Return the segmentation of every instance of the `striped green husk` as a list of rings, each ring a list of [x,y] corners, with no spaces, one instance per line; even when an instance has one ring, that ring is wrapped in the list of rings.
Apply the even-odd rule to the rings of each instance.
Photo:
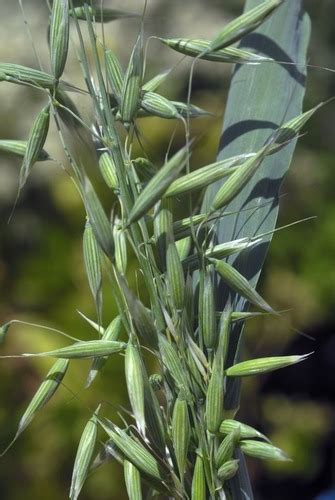
[[[82,188],[82,192],[83,200],[90,223],[96,239],[101,248],[110,259],[114,259],[114,244],[111,226],[98,197],[91,183],[88,178],[85,178]]]
[[[275,357],[269,357],[254,359],[239,363],[229,367],[226,371],[226,376],[239,377],[248,376],[261,374],[266,373],[298,363],[305,360],[310,355],[308,354],[304,355],[281,356]]]
[[[235,420],[230,419],[226,419],[222,421],[222,422],[219,428],[219,433],[226,435],[233,431],[234,429],[239,428],[240,432],[241,439],[255,438],[259,438],[269,442],[268,438],[257,430],[250,426],[242,423]]]
[[[209,51],[216,51],[228,46],[239,40],[244,36],[255,29],[262,24],[277,7],[282,4],[284,0],[266,0],[235,19],[224,28],[211,43],[209,47]]]
[[[188,152],[186,147],[184,147],[171,158],[165,164],[149,182],[137,198],[128,216],[128,225],[138,220],[149,210],[150,210],[161,197],[175,179],[181,170],[186,164],[187,156]]]
[[[113,233],[115,249],[115,264],[116,268],[121,274],[125,275],[127,268],[127,241],[125,232],[121,226],[121,220],[116,216],[113,226]]]
[[[178,118],[179,114],[177,109],[175,105],[170,101],[164,97],[156,93],[147,91],[143,95],[141,101],[141,107],[150,114],[156,116],[167,119],[171,119]]]
[[[103,152],[99,158],[99,168],[102,176],[104,180],[108,187],[114,190],[118,190],[118,182],[115,163],[113,158],[109,152]]]
[[[189,106],[185,103],[179,101],[175,101],[169,100],[168,103],[166,101],[160,100],[161,108],[161,112],[159,108],[159,103],[157,104],[158,98],[151,104],[153,105],[148,104],[147,109],[143,107],[140,108],[137,113],[137,118],[144,118],[151,117],[155,116],[160,117],[167,119],[172,119],[184,117],[195,118],[207,116],[211,115],[211,113],[197,106],[190,104]],[[121,119],[119,112],[115,109],[113,109],[117,120]],[[156,96],[159,94],[155,94]]]
[[[65,66],[68,52],[69,38],[69,0],[53,0],[50,27],[50,55],[52,72],[57,80],[61,77]]]
[[[240,431],[239,426],[233,430],[224,438],[219,447],[216,454],[215,461],[218,468],[219,468],[226,462],[232,458],[234,451],[238,444],[240,440]]]
[[[211,210],[213,211],[221,209],[223,206],[228,204],[242,189],[257,170],[270,148],[269,146],[265,146],[255,155],[240,166],[226,181],[218,191],[212,203]]]
[[[142,86],[142,90],[146,92],[155,92],[157,89],[165,80],[170,73],[171,70],[167,70],[160,73],[151,79]]]
[[[179,240],[175,242],[176,247],[179,257],[180,261],[186,259],[190,252],[192,245],[192,240],[191,236],[186,236],[188,237]]]
[[[279,150],[290,141],[298,134],[301,129],[320,107],[322,107],[325,103],[321,102],[321,103],[306,112],[299,115],[285,123],[279,128],[275,131],[273,135],[270,139],[271,143],[269,154],[276,152]]]
[[[156,212],[154,218],[154,235],[157,248],[158,252],[158,256],[160,269],[163,271],[166,269],[166,264],[167,250],[168,240],[172,233],[172,227],[173,220],[172,211],[173,207],[172,200],[163,198],[159,204],[159,208]]]
[[[19,178],[19,189],[22,189],[27,179],[34,164],[40,156],[43,150],[43,147],[49,130],[50,114],[50,106],[48,103],[38,114],[33,124],[27,143],[26,151],[24,156]]]
[[[176,349],[163,335],[159,335],[159,348],[163,363],[166,368],[173,379],[175,383],[177,388],[186,392],[188,391],[188,378],[186,374]]]
[[[237,292],[243,297],[253,304],[262,309],[270,313],[274,312],[273,310],[267,303],[250,284],[247,279],[243,276],[234,268],[229,264],[223,261],[215,259],[209,259],[214,265],[216,270],[224,282],[228,284],[230,288]]]
[[[6,80],[8,78],[11,82],[11,79],[17,80],[17,83],[26,84],[34,84],[40,87],[49,89],[53,88],[56,82],[55,77],[49,74],[42,71],[16,64],[8,63],[0,63],[0,81]]]
[[[69,496],[71,500],[76,500],[78,497],[86,479],[88,474],[96,442],[97,434],[97,416],[100,408],[100,404],[92,417],[85,426],[79,444],[75,460],[72,477],[70,492]]]
[[[94,300],[98,316],[99,322],[101,322],[102,312],[102,277],[101,260],[102,256],[101,251],[98,245],[93,232],[92,227],[89,221],[87,221],[85,227],[83,238],[83,253],[86,272],[89,284]]]
[[[169,187],[164,196],[168,197],[171,196],[176,196],[190,192],[191,192],[197,189],[201,189],[218,180],[233,173],[238,169],[237,165],[239,165],[245,161],[246,155],[238,155],[240,156],[216,162],[198,169],[175,180]]]
[[[3,151],[15,154],[19,156],[24,157],[26,153],[28,141],[10,140],[2,139],[4,140],[0,140],[0,151]],[[45,161],[49,159],[50,159],[50,157],[48,153],[43,149],[42,149],[39,154],[39,155],[36,160],[37,161]]]
[[[117,353],[125,349],[126,345],[125,343],[116,341],[96,340],[90,341],[81,341],[59,349],[40,353],[25,353],[21,356],[28,357],[52,357],[66,359],[79,359],[101,357]]]
[[[212,368],[212,371],[207,389],[206,398],[205,414],[206,420],[206,426],[208,431],[213,434],[217,433],[223,417],[224,387],[224,373],[223,354],[219,348],[216,352]]]
[[[264,316],[270,313],[262,312],[243,312],[235,311],[233,312],[232,313],[232,321],[236,322],[240,321],[244,321],[248,319],[250,319],[261,316]]]
[[[251,247],[259,243],[259,239],[255,240],[251,240],[248,238],[242,238],[217,245],[205,251],[205,257],[209,260],[215,258],[223,258]],[[199,267],[199,260],[197,255],[191,255],[182,261],[183,267],[188,269],[193,270]]]
[[[213,52],[209,51],[209,48],[212,42],[208,40],[186,39],[185,38],[169,39],[159,38],[161,42],[180,53],[194,57],[199,57],[201,54],[201,59],[218,62],[237,63],[258,63],[268,61],[272,61],[272,58],[262,56],[246,50],[230,47]]]
[[[217,338],[216,323],[216,312],[214,286],[212,272],[206,268],[205,270],[201,271],[199,301],[199,326],[201,335],[205,345],[208,349],[212,349],[215,346]]]
[[[227,354],[229,349],[230,338],[232,321],[232,311],[228,308],[221,313],[219,329],[219,345],[218,349],[219,349],[222,356],[223,365],[225,368]]]
[[[144,383],[142,373],[142,360],[140,351],[138,346],[129,341],[125,354],[125,373],[128,396],[137,425],[142,434],[145,434],[145,430],[146,424],[145,420],[144,399]]]
[[[192,480],[192,484],[191,499],[194,500],[206,500],[206,482],[204,469],[203,462],[202,458],[197,454]]]
[[[106,67],[107,73],[108,82],[111,88],[113,95],[119,105],[121,103],[123,84],[124,86],[124,79],[125,77],[124,72],[118,59],[112,50],[108,49],[105,52]]]
[[[180,477],[181,481],[183,480],[186,469],[187,457],[191,432],[187,401],[180,394],[174,404],[172,419],[172,440]]]
[[[239,466],[239,460],[235,459],[226,462],[220,467],[217,473],[219,478],[223,481],[225,481],[230,479],[235,476],[238,470]]]
[[[243,453],[249,456],[265,460],[290,461],[290,459],[285,452],[278,448],[270,444],[259,441],[253,440],[244,440],[240,442],[240,447]]]
[[[110,22],[116,20],[126,18],[138,17],[137,14],[130,13],[118,10],[105,7],[102,8],[98,7],[93,7],[89,6],[88,11],[89,15],[93,18],[95,22],[104,23]],[[78,20],[86,20],[86,13],[84,7],[76,7],[70,10],[70,14],[73,18],[74,15]]]
[[[124,460],[123,464],[125,481],[127,493],[130,500],[142,500],[141,481],[140,474],[138,470],[132,463],[127,460]]]
[[[120,315],[116,316],[102,334],[101,340],[106,341],[118,341],[121,331],[122,321]],[[92,360],[91,367],[87,379],[86,384],[86,388],[90,386],[93,381],[98,373],[107,361],[108,357],[98,357]]]
[[[162,469],[157,461],[151,453],[141,444],[130,436],[124,431],[114,426],[106,425],[103,421],[99,421],[111,439],[120,451],[139,471],[144,473],[148,476],[159,481],[162,481],[164,475]]]
[[[45,378],[36,392],[20,420],[14,440],[16,440],[18,437],[25,429],[33,419],[37,412],[43,408],[55,393],[62,381],[65,375],[69,365],[69,360],[60,359],[62,360],[57,360],[47,374]]]
[[[171,239],[172,240],[168,243],[166,255],[166,273],[168,288],[173,302],[175,307],[180,311],[183,307],[184,303],[185,291],[185,281],[183,269],[179,255],[177,249],[175,242]]]
[[[133,121],[136,116],[140,103],[142,82],[143,62],[143,48],[142,33],[138,37],[131,55],[127,70],[124,79],[122,91],[120,110],[122,121],[127,124]]]

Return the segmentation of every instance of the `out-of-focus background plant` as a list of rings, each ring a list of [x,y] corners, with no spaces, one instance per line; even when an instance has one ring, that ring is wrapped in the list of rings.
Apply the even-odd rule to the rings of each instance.
[[[269,376],[245,381],[239,419],[264,430],[277,445],[286,450],[293,459],[293,463],[272,465],[250,461],[256,499],[273,500],[285,498],[313,499],[334,486],[335,466],[335,386],[332,379],[335,371],[335,286],[335,266],[334,137],[335,107],[330,104],[318,112],[308,126],[308,133],[300,139],[291,170],[283,188],[279,224],[314,215],[316,219],[278,233],[274,238],[261,283],[261,292],[277,310],[288,310],[279,318],[266,318],[248,323],[245,347],[250,357],[272,354],[316,352],[308,362]],[[15,199],[20,161],[8,155],[0,154],[0,205],[1,243],[0,266],[0,323],[14,317],[59,328],[73,334],[90,335],[89,328],[76,312],[77,308],[94,317],[94,308],[83,268],[82,253],[83,208],[79,198],[67,176],[50,162],[37,165],[24,189],[10,225],[7,221]],[[125,403],[125,390],[119,362],[113,358],[95,382],[95,391],[85,392],[86,362],[76,364],[67,380],[73,395],[65,387],[34,421],[28,430],[0,462],[0,494],[5,500],[38,499],[58,500],[67,497],[76,447],[87,418],[85,408],[102,399],[115,405]],[[211,38],[227,20],[241,12],[243,1],[231,0],[151,0],[148,6],[146,31],[152,35]],[[231,67],[202,62],[197,65],[193,88],[193,102],[216,115],[193,122],[193,132],[201,138],[196,154],[196,163],[207,164],[215,158]],[[22,358],[0,362],[0,445],[4,448],[14,434],[20,416],[50,364],[48,360],[29,361]],[[31,88],[0,83],[0,138],[26,139],[33,117],[41,107],[40,93]],[[0,6],[0,60],[34,66],[36,62],[18,2],[2,2]],[[335,67],[333,57],[335,42],[332,20],[335,16],[335,4],[330,0],[306,0],[306,8],[313,20],[309,63],[323,67]],[[84,500],[122,499],[122,470],[114,463],[92,474],[82,494]],[[14,325],[4,348],[5,353],[46,350],[59,346],[59,339],[33,327]],[[44,28],[48,11],[44,0],[24,0],[25,12],[39,56],[46,61],[47,40]],[[106,42],[125,60],[136,37],[138,20],[125,20],[106,25]],[[335,94],[335,75],[322,69],[310,68],[307,83],[306,109]],[[176,123],[153,119],[143,119],[141,126],[158,158],[164,155]],[[182,100],[186,97],[188,76],[191,59],[187,59],[175,68],[165,89],[167,97]],[[148,54],[148,69],[152,75],[175,64],[175,54],[152,40]],[[138,13],[141,6],[137,0],[109,1],[104,4]],[[68,61],[66,73],[80,83],[80,69],[73,52]],[[56,132],[45,147],[55,158],[63,155]],[[112,297],[106,305],[106,321],[112,317]],[[85,116],[90,114],[82,98],[79,105]],[[101,195],[109,195],[101,185]]]

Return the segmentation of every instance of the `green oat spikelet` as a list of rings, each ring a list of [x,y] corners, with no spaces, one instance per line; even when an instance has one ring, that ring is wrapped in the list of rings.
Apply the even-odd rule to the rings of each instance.
[[[50,27],[50,52],[51,68],[56,80],[59,80],[63,73],[67,58],[69,41],[69,0],[53,0]]]
[[[230,367],[226,371],[226,375],[234,377],[241,377],[261,374],[266,373],[298,363],[308,358],[310,354],[303,355],[281,356],[273,357],[269,357],[254,359],[238,363]]]
[[[158,38],[161,42],[180,53],[193,57],[198,57],[201,59],[218,62],[229,63],[244,64],[242,63],[258,64],[262,62],[272,61],[274,59],[242,49],[233,47],[229,47],[219,50],[211,51],[210,48],[212,42],[208,40],[178,38],[174,39],[170,39]]]
[[[217,473],[219,478],[223,481],[229,480],[230,479],[235,476],[238,470],[239,466],[239,460],[235,459],[226,462],[219,468]]]
[[[217,51],[234,43],[250,32],[253,31],[269,17],[275,9],[279,7],[283,2],[285,0],[265,0],[265,1],[246,12],[229,23],[217,36],[210,44],[208,50],[211,51]]]
[[[44,144],[49,130],[50,114],[50,104],[47,104],[38,114],[33,124],[27,143],[19,178],[19,191],[23,188],[34,164],[38,159],[42,153]]]
[[[107,74],[108,82],[111,88],[113,95],[115,99],[120,106],[122,97],[122,91],[125,77],[123,69],[117,57],[111,49],[107,49],[105,52]]]
[[[287,454],[280,449],[268,443],[263,442],[249,439],[251,440],[244,440],[240,442],[240,447],[243,453],[251,457],[258,458],[264,460],[289,461],[291,460],[287,455]]]
[[[142,500],[141,480],[139,470],[129,461],[124,459],[123,465],[124,469],[124,473],[126,488],[129,500]]]
[[[35,354],[29,353],[23,353],[21,357],[52,357],[64,359],[80,359],[102,357],[117,353],[125,349],[126,345],[125,343],[116,341],[98,340],[93,340],[89,341],[81,341],[65,347],[50,351]],[[17,356],[9,356],[13,358]]]
[[[65,375],[69,365],[69,360],[60,359],[55,362],[47,374],[45,378],[39,387],[21,418],[19,422],[17,431],[14,438],[7,448],[0,456],[4,455],[7,451],[14,443],[20,435],[32,421],[38,411],[39,411],[45,406],[55,393],[59,387]]]
[[[99,323],[101,324],[102,316],[102,267],[101,269],[102,254],[94,235],[91,224],[88,220],[85,226],[83,238],[83,251],[85,267],[88,280],[95,304]]]
[[[233,455],[234,451],[238,444],[240,440],[240,431],[239,426],[233,430],[224,438],[219,447],[216,454],[215,461],[218,468],[220,468],[223,464],[231,459]]]
[[[199,315],[200,331],[205,345],[208,349],[212,349],[215,345],[217,338],[215,295],[213,279],[213,272],[209,269],[205,269],[201,271],[202,277],[200,284],[199,303]]]
[[[172,421],[172,440],[180,477],[180,478],[183,483],[186,466],[191,430],[188,409],[188,404],[181,391],[176,399],[173,410]]]
[[[204,469],[203,460],[201,456],[197,454],[193,474],[192,481],[191,500],[206,500],[206,481]]]
[[[130,401],[132,410],[138,427],[142,434],[145,435],[146,429],[144,399],[144,382],[142,372],[142,357],[138,346],[130,338],[125,353],[125,373],[128,396]]]
[[[171,237],[168,243],[166,253],[166,269],[167,285],[174,305],[178,310],[182,310],[184,304],[185,292],[185,282],[184,273],[179,254],[175,243]]]
[[[209,259],[214,265],[215,269],[223,280],[226,283],[235,291],[239,293],[242,297],[246,298],[249,302],[263,310],[269,313],[273,313],[273,310],[267,303],[249,283],[247,279],[243,276],[232,266],[224,261],[220,261],[216,259]]]
[[[116,446],[120,451],[138,470],[154,480],[162,481],[165,474],[160,465],[153,455],[140,443],[129,435],[123,430],[115,426],[108,425],[104,418],[104,420],[100,420],[100,423]]]
[[[228,419],[224,419],[219,428],[219,433],[226,435],[238,428],[240,429],[240,435],[241,439],[247,439],[258,438],[266,441],[270,440],[264,435],[257,430],[250,426],[242,423],[236,420]]]
[[[9,152],[21,157],[25,156],[27,148],[28,141],[10,140],[2,139],[4,140],[0,140],[0,151]],[[36,159],[36,161],[45,161],[51,159],[48,153],[43,149],[39,152],[39,156]]]
[[[115,163],[112,155],[108,152],[103,152],[99,158],[99,169],[104,180],[107,186],[114,191],[118,189],[118,182]]]
[[[161,196],[168,188],[178,175],[181,170],[185,167],[187,160],[188,152],[186,147],[184,147],[168,160],[165,164],[149,182],[141,192],[135,202],[128,216],[128,225],[140,219],[145,213],[151,209],[160,198]]]
[[[123,82],[121,100],[120,108],[121,118],[124,123],[127,124],[131,123],[135,118],[140,105],[143,73],[143,46],[142,33],[140,33],[137,39],[131,55],[127,70]]]
[[[74,464],[71,485],[69,496],[71,500],[76,500],[78,497],[87,477],[95,448],[97,436],[97,425],[98,421],[97,417],[101,406],[99,405],[92,417],[85,426],[79,444]]]

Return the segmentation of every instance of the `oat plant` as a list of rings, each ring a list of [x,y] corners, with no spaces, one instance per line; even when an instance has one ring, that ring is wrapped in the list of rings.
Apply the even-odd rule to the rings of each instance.
[[[35,119],[27,141],[0,141],[0,148],[23,157],[18,186],[19,196],[36,161],[54,161],[43,148],[51,119],[55,122],[68,161],[63,168],[78,190],[87,215],[83,225],[83,261],[96,309],[96,318],[86,318],[96,336],[88,341],[70,337],[70,344],[48,352],[16,354],[25,357],[57,358],[20,419],[14,442],[61,385],[70,364],[87,357],[91,359],[86,386],[94,391],[94,379],[103,375],[103,365],[122,355],[129,402],[128,411],[120,408],[121,419],[111,422],[105,404],[93,409],[78,444],[70,489],[70,499],[77,499],[91,470],[113,459],[123,466],[125,487],[129,498],[253,499],[244,455],[266,460],[289,460],[286,454],[256,429],[238,420],[240,382],[243,377],[259,375],[303,361],[305,354],[244,360],[241,346],[244,322],[260,314],[279,315],[255,289],[276,223],[280,185],[290,163],[298,134],[317,108],[301,113],[305,79],[305,59],[310,27],[301,0],[247,0],[244,13],[225,26],[209,40],[156,38],[164,50],[172,50],[191,60],[187,102],[174,102],[161,95],[158,87],[170,77],[166,70],[150,80],[146,79],[144,25],[146,11],[138,14],[138,35],[125,69],[106,41],[104,26],[111,21],[125,22],[134,14],[105,7],[103,2],[56,0],[50,6],[48,33],[50,60],[49,71],[0,62],[0,80],[38,88],[45,96],[45,105]],[[194,171],[190,166],[198,137],[191,136],[191,120],[200,119],[207,112],[192,104],[192,76],[203,58],[215,64],[235,63],[217,160]],[[156,164],[141,130],[141,120],[148,116],[179,121],[185,129],[185,145],[176,148],[173,136],[163,163]],[[82,86],[72,84],[64,76],[69,47],[75,38],[78,42],[78,58],[82,72]],[[119,314],[107,326],[105,319],[102,280],[109,281]],[[76,94],[90,100],[94,120],[87,124],[71,98]],[[93,174],[102,178],[112,194],[106,212],[94,187],[98,179]],[[141,285],[134,288],[127,272],[127,257],[131,254],[136,262]],[[94,169],[85,169],[82,153],[88,143],[95,152]],[[176,205],[181,201],[186,211],[182,220],[176,216]],[[11,321],[2,327],[2,338],[7,334]],[[88,34],[89,46],[85,46],[83,33]],[[140,157],[132,154],[142,148]]]

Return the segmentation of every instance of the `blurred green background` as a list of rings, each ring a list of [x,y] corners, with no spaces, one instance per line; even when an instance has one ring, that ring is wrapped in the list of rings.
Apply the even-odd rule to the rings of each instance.
[[[315,351],[314,357],[303,365],[279,372],[274,376],[244,382],[240,419],[265,431],[276,445],[285,449],[294,461],[281,466],[249,461],[257,499],[303,498],[312,499],[334,485],[334,419],[335,321],[334,317],[335,297],[335,206],[334,199],[335,107],[331,102],[316,114],[298,145],[292,167],[283,187],[279,225],[313,215],[316,219],[277,233],[274,238],[261,281],[260,290],[275,309],[288,311],[279,318],[249,322],[246,333],[246,356],[254,356]],[[0,323],[14,318],[50,326],[83,338],[91,338],[94,333],[78,314],[77,309],[93,318],[95,314],[83,267],[82,254],[82,237],[84,214],[80,199],[66,174],[50,162],[37,165],[22,193],[11,223],[6,224],[15,198],[20,161],[8,155],[0,154],[0,171],[1,250],[0,259]],[[67,498],[77,443],[92,408],[103,400],[106,413],[115,415],[118,405],[127,405],[122,370],[122,358],[114,357],[88,391],[83,389],[89,364],[84,361],[73,363],[65,381],[65,386],[36,418],[0,463],[0,496],[7,500],[56,500]],[[233,16],[241,12],[243,0],[149,0],[146,31],[150,35],[210,38]],[[199,119],[192,127],[193,133],[201,137],[196,153],[195,166],[207,164],[215,158],[232,66],[202,62],[197,65],[192,101],[214,113],[214,117]],[[52,361],[27,359],[0,360],[0,447],[4,448],[15,433],[18,421]],[[34,117],[43,103],[41,92],[26,87],[0,83],[0,138],[26,139]],[[18,2],[0,1],[0,61],[36,66],[36,61]],[[311,15],[313,28],[309,56],[309,64],[334,68],[335,33],[333,29],[335,6],[333,0],[306,0],[306,9]],[[59,335],[16,323],[12,328],[2,349],[2,354],[47,350],[65,344]],[[124,499],[122,470],[112,462],[92,473],[80,497],[84,500]],[[48,68],[48,51],[46,37],[47,9],[44,0],[25,0],[23,4],[38,54]],[[106,26],[106,41],[118,54],[125,65],[138,30],[138,20],[123,20]],[[155,158],[163,157],[177,124],[156,119],[146,119],[139,124]],[[311,68],[307,79],[306,108],[335,95],[335,75],[323,69]],[[176,64],[179,57],[153,39],[149,46],[147,66],[149,77]],[[185,99],[190,58],[176,67],[163,89],[168,98]],[[105,282],[104,324],[108,324],[115,314],[113,291]],[[52,128],[45,147],[54,158],[64,159],[56,131]],[[79,66],[72,50],[66,69],[65,78],[81,85]],[[108,5],[140,13],[142,3],[137,0],[104,2]],[[95,182],[108,208],[112,203],[109,193],[96,175]],[[89,103],[83,98],[77,102],[86,121],[91,119]],[[182,142],[182,129],[177,126],[177,132]]]

